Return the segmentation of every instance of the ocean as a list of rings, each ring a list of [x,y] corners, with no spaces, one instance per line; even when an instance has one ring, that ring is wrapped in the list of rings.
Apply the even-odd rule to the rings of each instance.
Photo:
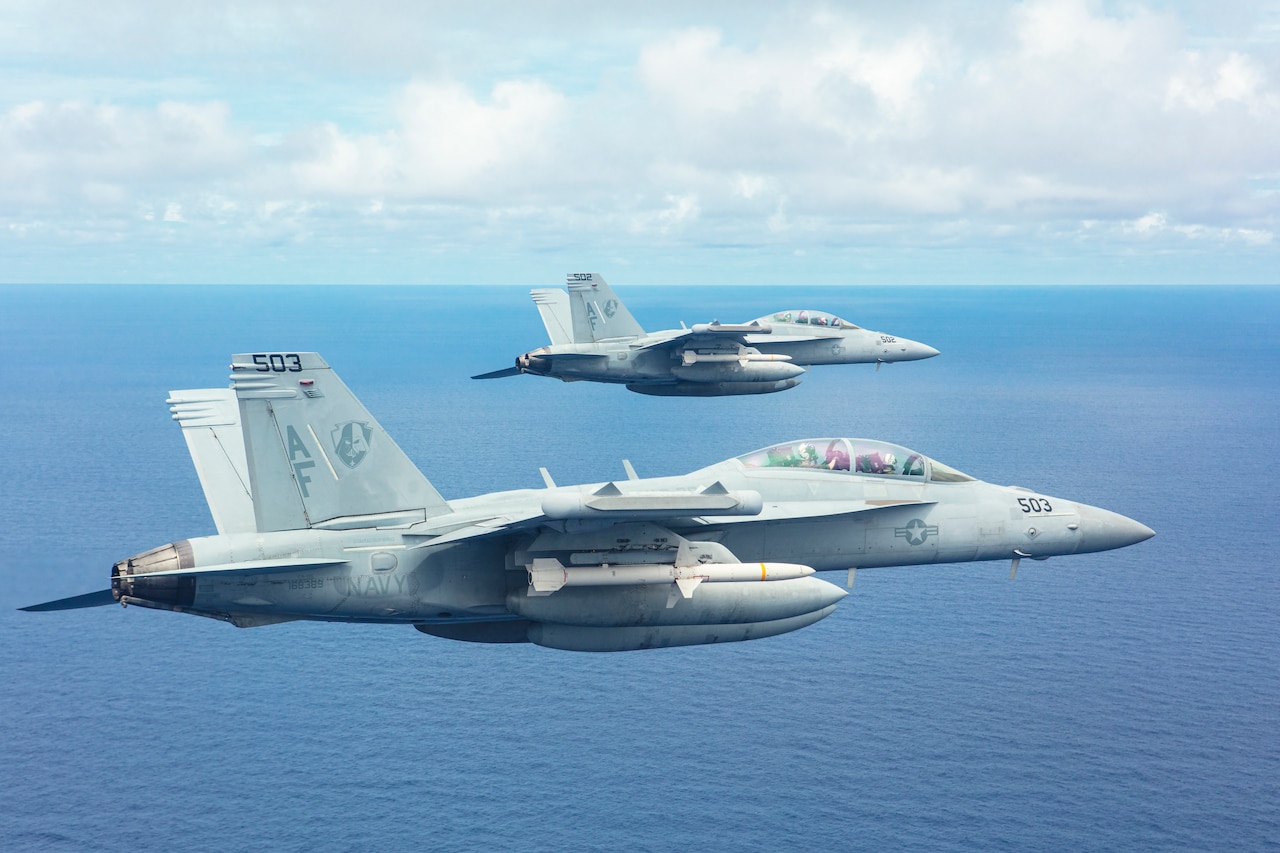
[[[0,843],[8,850],[1034,850],[1260,850],[1280,847],[1280,488],[1280,288],[618,287],[646,329],[711,321],[740,322],[781,309],[813,308],[938,347],[942,355],[921,363],[815,368],[795,390],[756,398],[649,398],[615,387],[531,377],[470,381],[547,341],[526,287],[3,287],[0,301]],[[401,626],[296,623],[243,630],[205,619],[118,606],[34,615],[16,607],[105,588],[113,561],[163,543],[215,532],[182,439],[163,402],[170,389],[225,386],[232,352],[319,350],[447,499],[541,484],[540,465],[563,484],[622,478],[625,458],[645,477],[679,473],[785,439],[833,435],[883,439],[915,449],[985,481],[1020,485],[1124,513],[1154,528],[1156,538],[1123,550],[1024,563],[1013,582],[1006,562],[865,570],[833,616],[793,634],[745,643],[602,655],[447,642]]]

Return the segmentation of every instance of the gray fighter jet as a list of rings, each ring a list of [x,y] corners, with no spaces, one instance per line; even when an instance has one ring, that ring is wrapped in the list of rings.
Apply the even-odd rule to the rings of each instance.
[[[828,313],[806,310],[783,311],[736,326],[714,322],[647,334],[599,274],[590,273],[569,274],[567,291],[551,289],[531,291],[552,343],[519,356],[513,367],[478,375],[472,379],[492,379],[527,373],[573,381],[585,380],[621,384],[638,393],[660,396],[718,396],[772,393],[798,386],[808,365],[876,363],[919,360],[937,355],[939,351],[925,344],[861,328]]]
[[[112,567],[110,589],[23,609],[59,610],[113,603],[194,614],[249,627],[298,620],[408,624],[437,637],[488,643],[527,642],[567,650],[614,651],[749,640],[797,630],[829,615],[846,592],[813,572],[873,567],[968,561],[1037,559],[1125,547],[1153,536],[1150,528],[1116,513],[1024,489],[987,484],[904,447],[870,439],[822,438],[776,444],[681,476],[640,479],[625,461],[626,480],[561,488],[543,469],[544,487],[445,501],[317,353],[259,353],[233,356],[231,388],[172,392],[168,402],[186,437],[219,535],[179,540],[122,560]]]

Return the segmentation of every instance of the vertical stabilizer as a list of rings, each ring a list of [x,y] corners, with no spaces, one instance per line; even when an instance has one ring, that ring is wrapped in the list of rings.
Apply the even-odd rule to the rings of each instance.
[[[235,392],[227,388],[171,391],[167,401],[174,420],[180,425],[209,507],[219,534],[253,532],[257,529],[250,490],[245,448]]]
[[[538,309],[552,345],[570,344],[574,342],[568,295],[565,291],[556,289],[537,289],[531,291],[531,295]]]
[[[567,276],[574,339],[575,343],[589,343],[612,339],[621,339],[643,337],[645,332],[600,275],[592,273],[574,273]]]
[[[233,355],[231,382],[239,405],[257,529],[263,532],[317,527],[350,528],[405,524],[451,511],[446,502],[317,353],[259,353]]]

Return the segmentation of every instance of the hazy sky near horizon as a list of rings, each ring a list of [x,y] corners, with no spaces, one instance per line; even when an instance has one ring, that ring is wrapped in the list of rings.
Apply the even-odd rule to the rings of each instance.
[[[598,271],[615,284],[1280,283],[1280,3],[1147,3],[1038,0],[976,4],[928,3],[454,3],[401,0],[210,3],[0,1],[0,282],[497,283],[553,286],[569,271]]]

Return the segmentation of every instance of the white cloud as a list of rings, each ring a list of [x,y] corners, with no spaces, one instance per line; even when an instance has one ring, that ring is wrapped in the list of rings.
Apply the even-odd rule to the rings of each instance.
[[[1140,234],[1149,234],[1161,231],[1166,228],[1166,218],[1163,214],[1154,212],[1145,215],[1134,221],[1131,226],[1133,231]]]
[[[1127,16],[1110,15],[1093,3],[1053,0],[1014,6],[987,46],[957,43],[947,32],[913,28],[871,37],[851,20],[828,12],[796,31],[767,36],[751,51],[727,45],[715,30],[694,30],[669,36],[643,50],[638,69],[666,141],[662,156],[668,173],[680,169],[709,184],[720,173],[730,185],[740,173],[765,175],[773,193],[790,198],[794,212],[872,220],[908,215],[1115,218],[1157,200],[1164,206],[1204,216],[1206,198],[1240,198],[1253,176],[1280,172],[1280,150],[1269,141],[1280,137],[1275,91],[1257,60],[1232,50],[1210,59],[1190,49],[1174,18],[1137,8]],[[1202,111],[1225,102],[1247,106],[1206,125]],[[1248,215],[1246,204],[1215,210],[1214,216]]]
[[[460,84],[416,81],[407,85],[396,101],[396,126],[380,134],[356,136],[344,134],[336,125],[328,122],[307,133],[301,143],[302,155],[290,166],[301,193],[364,197],[375,195],[403,198],[447,197],[453,199],[483,199],[505,184],[506,192],[518,192],[524,184],[537,183],[537,171],[547,168],[554,155],[551,139],[563,124],[567,110],[565,97],[538,81],[504,81],[495,86],[487,102],[481,102]]]
[[[231,127],[228,106],[222,103],[201,104],[162,102],[151,109],[76,102],[50,103],[35,100],[12,107],[0,117],[0,203],[34,205],[89,204],[112,206],[121,203],[140,188],[173,187],[236,177],[245,164],[247,141],[243,132]]]
[[[1040,0],[1012,8],[1011,16],[1020,51],[1026,57],[1054,62],[1065,58],[1077,62],[1091,58],[1109,61],[1127,53],[1142,36],[1134,30],[1133,22],[1106,17],[1098,12],[1098,4],[1076,0]]]
[[[805,23],[799,31],[766,40],[754,50],[746,51],[724,44],[720,32],[703,28],[678,32],[647,45],[640,53],[637,72],[650,97],[649,109],[680,133],[671,138],[722,150],[729,137],[749,134],[764,140],[765,146],[740,137],[731,150],[762,158],[774,143],[783,142],[793,149],[798,136],[817,133],[820,144],[876,137],[907,118],[920,102],[919,85],[937,50],[928,37],[910,34],[884,46],[872,46],[857,27],[825,13]]]
[[[1112,6],[1083,0],[1039,0],[964,11],[930,3],[908,11],[844,5],[696,9],[685,3],[588,17],[572,4],[498,23],[451,6],[374,0],[360,17],[339,3],[201,8],[186,14],[164,3],[127,3],[114,13],[69,17],[64,6],[29,4],[24,27],[0,29],[0,47],[15,56],[75,57],[77,63],[19,70],[24,92],[0,82],[0,222],[46,222],[38,233],[152,233],[293,244],[328,232],[371,243],[410,234],[481,252],[489,245],[608,247],[609,258],[649,243],[778,247],[785,252],[846,244],[872,249],[886,239],[926,246],[976,241],[1098,240],[1268,248],[1280,223],[1280,194],[1256,190],[1280,180],[1280,64],[1266,40],[1205,37],[1177,7]],[[74,89],[108,94],[67,99]],[[1259,12],[1254,31],[1271,26]]]
[[[634,233],[650,233],[667,234],[696,220],[701,212],[697,195],[687,194],[682,196],[667,195],[664,200],[666,206],[656,211],[647,211],[635,214],[632,218],[631,229]]]
[[[1212,113],[1222,105],[1241,104],[1254,115],[1275,114],[1278,102],[1276,93],[1265,91],[1265,75],[1259,63],[1246,56],[1232,51],[1213,65],[1198,52],[1189,52],[1185,57],[1183,66],[1169,81],[1166,97],[1166,108],[1173,110],[1183,106],[1199,113]]]
[[[766,190],[770,180],[763,175],[738,173],[732,179],[733,190],[744,199],[749,201]]]
[[[1133,221],[1120,223],[1120,232],[1147,238],[1171,236],[1184,240],[1220,243],[1238,243],[1258,247],[1271,245],[1275,235],[1270,230],[1232,227],[1214,227],[1198,223],[1174,224],[1161,212],[1151,212]]]

